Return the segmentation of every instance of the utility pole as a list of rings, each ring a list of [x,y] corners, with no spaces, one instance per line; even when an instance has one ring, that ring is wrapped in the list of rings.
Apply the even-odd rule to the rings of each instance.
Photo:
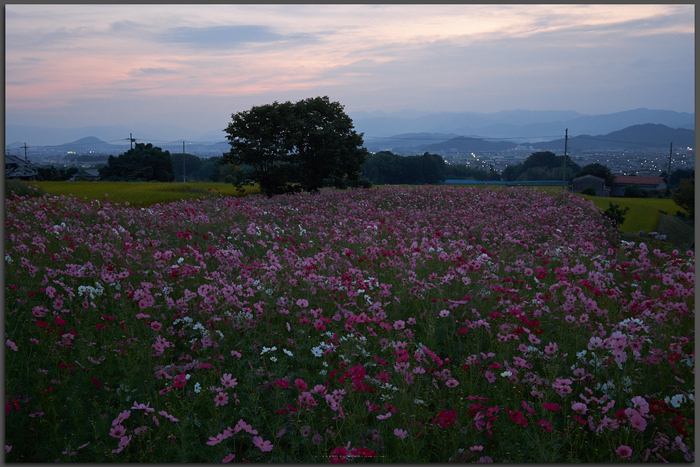
[[[19,148],[24,148],[25,152],[25,162],[28,162],[27,155],[27,149],[29,148],[31,148],[26,145],[26,141],[24,144],[25,145]]]
[[[565,179],[566,159],[567,155],[568,137],[568,128],[566,129],[565,138],[565,149],[563,166],[562,171],[562,190],[565,190]]]
[[[670,186],[671,172],[672,154],[673,147],[673,143],[671,141],[669,158],[668,169],[668,174],[669,188]]]
[[[133,149],[133,143],[137,140],[132,137],[132,133],[130,133],[130,137],[128,139],[130,142],[130,147],[131,145],[130,149]]]
[[[186,181],[185,174],[185,141],[183,141],[183,183],[187,182]]]

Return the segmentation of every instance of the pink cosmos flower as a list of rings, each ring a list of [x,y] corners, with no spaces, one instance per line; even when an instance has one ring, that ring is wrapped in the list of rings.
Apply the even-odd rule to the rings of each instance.
[[[632,427],[641,431],[644,431],[647,425],[646,421],[642,415],[638,413],[636,413],[631,417],[629,419],[629,423],[630,423]]]
[[[207,445],[213,446],[222,442],[224,438],[222,434],[218,433],[215,437],[209,437],[209,441],[206,442]]]
[[[584,415],[587,411],[587,405],[583,403],[577,402],[576,403],[572,403],[572,410],[573,410],[578,413]]]
[[[301,391],[305,391],[308,387],[307,383],[305,382],[301,379],[297,378],[298,379],[295,379],[294,383]]]
[[[632,449],[628,446],[622,445],[616,449],[616,453],[622,458],[626,458],[630,457],[632,453]]]
[[[112,426],[116,426],[120,424],[121,424],[121,422],[129,418],[131,411],[127,410],[118,415],[112,423]]]
[[[296,302],[297,306],[302,307],[308,307],[309,304],[307,300],[303,299],[298,299]]]
[[[132,437],[133,436],[123,436],[120,440],[118,447],[123,449],[124,448],[129,444]]]
[[[109,435],[115,438],[120,439],[124,436],[126,435],[126,430],[124,426],[120,425],[116,425],[110,430]]]
[[[494,374],[490,371],[487,370],[484,374],[486,378],[489,383],[493,383],[496,379]]]
[[[7,338],[6,345],[11,348],[10,349],[14,351],[18,351],[18,348],[15,343],[8,339]]]
[[[550,342],[552,343],[546,345],[545,348],[545,353],[549,355],[556,353],[558,349],[558,344],[555,342]]]
[[[216,407],[217,406],[222,405],[222,406],[227,404],[228,402],[228,398],[227,394],[223,392],[219,392],[217,396],[215,396]]]
[[[154,330],[156,331],[160,331],[162,327],[162,324],[156,321],[154,321],[150,323],[150,327]]]
[[[254,445],[258,447],[263,452],[267,452],[272,450],[273,446],[270,441],[263,441],[263,438],[258,436],[254,436],[253,441]]]
[[[232,454],[230,454],[226,456],[222,459],[222,463],[228,463],[232,461],[234,459],[235,455],[231,453]]]
[[[394,430],[394,434],[402,439],[404,439],[407,437],[408,433],[407,431],[397,428]]]
[[[547,432],[551,432],[552,430],[552,425],[547,421],[542,419],[540,420],[539,420],[537,424],[545,431]]]
[[[232,378],[232,374],[227,373],[222,376],[221,381],[224,386],[232,388],[236,386],[237,384],[237,378]]]
[[[562,408],[558,405],[554,403],[549,402],[545,402],[544,404],[543,402],[543,408],[546,410],[557,411],[561,409]]]
[[[180,388],[186,385],[187,379],[185,374],[180,374],[174,377],[173,386],[177,388]]]

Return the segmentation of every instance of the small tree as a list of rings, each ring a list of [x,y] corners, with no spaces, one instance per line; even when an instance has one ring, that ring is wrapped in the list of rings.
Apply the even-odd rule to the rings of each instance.
[[[295,104],[288,102],[253,107],[249,110],[232,115],[232,121],[225,130],[232,150],[222,156],[222,162],[251,167],[250,178],[259,184],[262,192],[269,196],[303,190],[315,191],[324,186],[330,185],[340,188],[346,187],[348,182],[358,180],[367,152],[363,145],[362,135],[355,133],[351,119],[345,114],[340,103],[329,101],[328,96],[301,100]]]
[[[603,212],[603,215],[611,222],[614,227],[618,227],[624,223],[625,219],[625,215],[628,211],[630,207],[626,207],[622,210],[619,205],[609,202],[609,208]]]

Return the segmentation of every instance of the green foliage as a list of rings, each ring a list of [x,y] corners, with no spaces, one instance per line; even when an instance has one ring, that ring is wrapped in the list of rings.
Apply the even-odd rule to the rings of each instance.
[[[351,118],[345,114],[342,104],[335,102],[330,102],[328,97],[316,97],[297,102],[294,106],[294,131],[292,139],[295,150],[290,159],[293,179],[306,191],[317,192],[322,186],[332,186],[343,189],[347,187],[347,181],[357,181],[368,153],[364,147],[362,135],[354,130]]]
[[[178,154],[171,154],[171,156],[173,163],[175,181],[183,181],[183,159],[184,161],[184,174],[186,178],[194,180],[194,174],[199,171],[202,165],[202,161],[200,158],[190,154],[176,153]]]
[[[483,181],[501,180],[501,175],[491,167],[488,171],[480,168],[472,167],[462,164],[446,164],[444,167],[443,174],[446,179],[471,179]]]
[[[119,181],[117,180],[130,181],[153,181],[170,182],[174,181],[175,174],[172,157],[168,151],[162,151],[160,147],[155,147],[150,143],[147,144],[137,143],[135,147],[117,157],[109,156],[107,165],[99,169],[100,179]]]
[[[695,185],[694,177],[691,179],[685,179],[680,182],[680,188],[673,194],[673,201],[688,212],[691,218],[694,218]]]
[[[18,196],[41,197],[47,193],[36,186],[32,186],[28,183],[24,181],[16,179],[5,179],[5,198],[9,200],[13,195]]]
[[[602,164],[596,163],[585,165],[578,173],[577,177],[588,175],[592,175],[604,179],[607,186],[610,187],[614,184],[615,176],[610,169],[606,166]]]
[[[70,179],[71,177],[79,172],[79,169],[75,167],[71,167],[67,169],[63,168],[58,169],[54,166],[50,166],[48,167],[39,167],[37,170],[38,174],[37,179],[39,181],[65,181]]]
[[[330,102],[326,96],[302,100],[296,103],[286,102],[255,106],[248,110],[232,115],[232,121],[225,130],[232,150],[222,156],[221,164],[230,163],[244,168],[236,183],[241,184],[244,176],[260,184],[262,192],[269,196],[303,190],[314,192],[325,186],[346,187],[349,181],[357,181],[368,151],[363,146],[362,135],[355,131],[351,120],[338,102]],[[251,167],[248,173],[245,166]]]
[[[626,213],[629,211],[629,207],[625,207],[624,209],[620,208],[620,205],[609,202],[609,207],[603,212],[604,216],[608,218],[615,227],[619,226],[624,223]]]
[[[626,187],[624,193],[624,197],[629,198],[645,198],[649,197],[649,193],[645,190],[642,189],[636,184]]]
[[[596,195],[595,189],[591,187],[586,187],[581,193],[585,195],[594,196]]]
[[[445,180],[446,165],[441,156],[425,152],[422,156],[400,156],[387,151],[382,151],[375,154],[368,156],[362,168],[362,175],[376,184],[412,184],[416,185],[431,184],[437,184]]]
[[[679,187],[682,180],[691,179],[695,179],[695,173],[694,169],[678,169],[674,171],[673,170],[671,175],[668,179],[669,185],[671,187]]]
[[[532,153],[524,162],[514,165],[509,165],[503,172],[502,178],[506,181],[525,180],[561,180],[562,176],[562,169],[564,162],[564,156],[557,156],[553,153],[549,151]],[[566,179],[569,180],[581,171],[581,167],[574,163],[569,156],[566,156]]]

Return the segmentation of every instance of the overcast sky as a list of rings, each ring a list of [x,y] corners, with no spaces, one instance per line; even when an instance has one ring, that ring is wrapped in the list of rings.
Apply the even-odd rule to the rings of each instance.
[[[166,123],[206,132],[226,127],[232,114],[256,105],[326,95],[344,105],[346,112],[411,109],[430,111],[574,110],[586,114],[601,114],[641,108],[694,112],[694,5],[207,5],[130,5],[6,5],[6,123],[64,128],[93,125],[121,125],[136,122]]]

